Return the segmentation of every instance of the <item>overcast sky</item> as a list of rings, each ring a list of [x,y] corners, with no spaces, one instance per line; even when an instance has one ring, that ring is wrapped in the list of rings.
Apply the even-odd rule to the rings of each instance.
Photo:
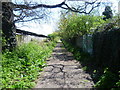
[[[35,33],[47,35],[51,33],[57,29],[57,23],[60,17],[60,10],[62,9],[58,8],[53,8],[55,9],[51,9],[51,13],[52,13],[50,17],[52,18],[50,19],[44,23],[42,22],[41,24],[33,22],[24,23],[25,26],[21,25],[21,23],[17,24],[19,23],[16,24],[17,28],[28,31],[34,32]],[[64,0],[41,0],[46,4],[55,4],[60,3]],[[119,10],[117,10],[118,8],[118,0],[103,0],[104,2],[107,1],[105,2],[110,1],[113,3],[113,8],[111,8],[117,11]],[[28,0],[26,1],[38,2],[36,3],[41,3],[41,1],[39,0]],[[22,2],[22,0],[16,0],[17,2],[21,1],[19,2]],[[101,8],[104,10],[104,7]],[[14,1],[16,1],[14,0],[12,0]]]

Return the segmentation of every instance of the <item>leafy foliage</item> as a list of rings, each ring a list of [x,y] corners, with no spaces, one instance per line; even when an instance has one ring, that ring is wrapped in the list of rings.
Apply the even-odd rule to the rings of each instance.
[[[118,82],[117,81],[116,75],[110,71],[109,71],[107,67],[104,71],[103,75],[101,76],[99,80],[96,84],[95,87],[102,88],[104,87],[105,88],[117,87],[118,85],[117,84]],[[109,83],[109,84],[108,85],[108,83]],[[117,82],[117,83],[116,83],[116,82]]]
[[[42,68],[47,65],[44,63],[46,63],[45,59],[49,57],[56,43],[54,42],[56,41],[46,42],[48,43],[43,43],[39,44],[38,42],[32,41],[33,42],[23,44],[17,47],[16,49],[11,52],[6,50],[7,51],[3,52],[2,59],[1,64],[2,62],[2,79],[1,77],[2,84],[2,88],[30,88],[34,86],[35,85],[35,81],[37,77],[38,76],[40,71],[42,71]]]
[[[53,32],[53,33],[48,35],[48,36],[51,40],[58,41],[60,38],[58,34],[60,33],[56,32]]]
[[[72,52],[75,58],[76,59],[80,61],[84,66],[83,69],[86,71],[88,71],[88,69],[93,69],[92,72],[93,72],[92,76],[96,83],[95,87],[104,88],[106,87],[107,88],[119,87],[120,85],[119,77],[117,72],[115,72],[110,69],[108,71],[108,67],[106,64],[103,68],[101,65],[101,68],[97,66],[97,61],[99,61],[91,57],[89,57],[89,54],[80,51],[82,51],[82,50],[78,48],[71,45],[71,43],[73,44],[72,40],[73,41],[75,41],[75,39],[74,38],[78,37],[76,36],[81,36],[85,34],[91,34],[95,32],[108,31],[112,29],[113,28],[118,28],[119,17],[114,17],[113,19],[109,19],[105,21],[103,21],[102,17],[96,16],[82,15],[72,14],[74,15],[69,15],[66,17],[62,17],[62,18],[59,25],[60,32],[59,36],[60,35],[62,39],[64,44],[69,51]],[[90,67],[90,64],[94,64],[92,65]],[[102,64],[100,63],[99,63],[100,65]],[[101,77],[99,76],[100,74],[101,76]],[[103,69],[106,68],[105,70]],[[114,65],[113,67],[115,67]],[[104,70],[104,74],[103,72]]]
[[[2,47],[6,45],[6,40],[4,36],[3,35],[4,35],[2,31],[3,30],[0,30],[0,34],[2,34],[2,38],[1,36],[0,39],[1,42],[2,40]]]
[[[94,33],[93,28],[95,28],[106,21],[102,20],[102,17],[98,16],[100,17],[96,16],[84,15],[79,15],[73,14],[75,15],[69,15],[67,18],[65,17],[62,18],[59,24],[60,34],[60,36],[67,39],[72,38],[76,36],[85,35],[83,34],[89,33],[93,33],[93,31]]]

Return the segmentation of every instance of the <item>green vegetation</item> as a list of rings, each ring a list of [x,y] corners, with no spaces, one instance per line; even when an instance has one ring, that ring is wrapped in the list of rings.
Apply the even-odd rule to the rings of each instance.
[[[56,32],[53,32],[53,33],[48,35],[48,36],[51,40],[58,41],[60,38],[58,34],[60,33]]]
[[[64,40],[62,41],[64,45],[67,49],[68,51],[72,52],[75,59],[81,62],[82,65],[84,63],[83,71],[84,69],[85,71],[89,69],[92,69],[90,68],[89,68],[85,65],[88,64],[90,61],[91,63],[91,59],[93,61],[95,60],[91,57],[90,56],[88,53],[83,52],[81,48],[73,46],[72,44]]]
[[[95,87],[100,88],[111,88],[118,87],[120,86],[120,82],[119,80],[120,76],[119,74],[120,72],[117,73],[110,70],[106,65],[106,67],[102,67],[101,65],[101,68],[97,66],[97,60],[96,60],[88,54],[82,51],[82,49],[75,46],[73,42],[77,36],[81,36],[85,34],[91,34],[97,31],[101,31],[108,26],[111,28],[115,28],[118,27],[117,22],[118,22],[118,18],[113,18],[112,20],[108,20],[104,21],[103,22],[102,17],[98,16],[81,15],[80,15],[75,14],[71,15],[69,15],[66,17],[62,17],[62,18],[59,24],[59,34],[65,46],[68,50],[69,51],[73,53],[75,59],[79,61],[80,61],[83,66],[83,70],[90,72],[90,73],[92,77],[95,81]],[[111,26],[108,24],[111,23],[112,23]]]
[[[114,16],[114,18],[112,19],[107,19],[105,22],[102,18],[104,17],[102,16],[87,15],[83,15],[73,14],[74,15],[69,15],[66,17],[65,18],[64,14],[60,20],[59,25],[59,34],[62,38],[63,39],[69,39],[73,38],[77,36],[81,36],[85,34],[92,34],[97,31],[98,32],[102,31],[105,28],[110,26],[111,28],[118,27],[118,23],[119,19],[118,16]],[[112,24],[109,24],[110,23]]]
[[[105,68],[103,75],[102,75],[97,83],[96,83],[95,87],[99,87],[98,88],[100,87],[109,88],[113,87],[111,88],[115,87],[119,87],[120,85],[119,84],[117,86],[117,82],[118,84],[120,82],[119,80],[118,82],[116,75],[110,71],[109,70],[108,68]],[[108,83],[109,83],[109,84],[108,85]]]
[[[120,86],[120,80],[117,78],[120,78],[120,75],[117,75],[109,70],[109,68],[102,68],[98,69],[100,68],[96,66],[96,60],[92,59],[94,58],[92,57],[87,53],[81,51],[83,50],[79,49],[81,48],[75,47],[71,44],[69,42],[63,41],[64,44],[68,51],[72,52],[74,56],[75,59],[79,61],[81,62],[79,63],[81,63],[83,67],[82,69],[85,71],[92,72],[91,77],[92,75],[93,80],[95,80],[95,86],[93,87],[100,88],[113,88],[113,89]]]
[[[74,56],[74,58],[81,62],[81,63],[83,66],[83,70],[86,71],[90,70],[92,71],[92,75],[91,76],[96,79],[97,77],[97,81],[95,87],[105,88],[120,87],[120,82],[118,79],[120,76],[115,74],[106,67],[105,68],[101,68],[94,66],[96,64],[96,60],[95,60],[87,53],[82,52],[82,49],[75,47],[71,44],[71,40],[75,37],[84,35],[85,34],[90,34],[94,33],[96,28],[98,27],[98,30],[102,30],[103,29],[105,24],[111,21],[112,20],[108,20],[104,21],[101,16],[96,16],[84,15],[72,14],[74,15],[69,15],[66,17],[63,16],[59,24],[59,34],[58,32],[48,35],[51,38],[50,41],[46,40],[45,42],[38,43],[40,42],[33,41],[29,43],[25,43],[16,47],[14,50],[10,51],[6,50],[2,52],[2,61],[0,62],[2,65],[1,75],[2,87],[0,88],[30,88],[34,87],[36,78],[39,74],[39,72],[43,70],[41,69],[46,66],[46,62],[45,60],[51,55],[52,51],[55,46],[57,41],[60,38],[57,36],[60,36],[64,44],[66,48],[67,46],[68,51],[72,52]],[[2,37],[2,45],[4,46],[6,45],[6,41],[4,37]],[[89,65],[93,66],[95,67],[89,67]]]
[[[64,17],[62,18],[59,24],[60,34],[61,37],[65,39],[69,39],[74,37],[75,36],[80,36],[88,33],[92,33],[95,31],[93,29],[105,22],[106,21],[102,20],[102,17],[98,16],[83,15],[76,15],[77,14],[70,16],[70,15],[66,18]]]
[[[2,37],[0,37],[0,41],[2,41],[2,47],[6,45],[6,41],[5,37],[2,36],[4,35],[1,29],[0,31],[0,35],[1,33]]]
[[[37,75],[38,77],[40,71],[42,71],[42,69],[45,65],[46,67],[45,61],[51,54],[52,51],[56,44],[56,42],[55,41],[45,42],[47,43],[43,42],[40,43],[38,42],[33,41],[29,43],[25,43],[17,47],[11,52],[7,50],[2,53],[2,62],[1,60],[2,66],[2,74],[1,78],[2,77],[0,81],[2,81],[1,89],[2,88],[32,88],[35,84],[35,80],[37,79]]]

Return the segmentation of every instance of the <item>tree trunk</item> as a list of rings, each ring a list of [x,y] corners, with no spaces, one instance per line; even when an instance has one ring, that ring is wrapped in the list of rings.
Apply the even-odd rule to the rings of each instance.
[[[2,47],[3,50],[6,49],[12,50],[16,45],[16,40],[15,35],[16,27],[15,29],[14,19],[12,7],[10,5],[11,2],[2,2],[2,29],[3,35],[1,36],[5,37],[6,41],[6,45]]]

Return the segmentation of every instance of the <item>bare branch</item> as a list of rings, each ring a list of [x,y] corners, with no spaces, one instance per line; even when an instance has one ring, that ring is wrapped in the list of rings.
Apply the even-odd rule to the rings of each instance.
[[[55,8],[60,7],[65,4],[64,0],[62,3],[55,5],[50,5],[40,4],[33,6],[24,5],[20,5],[14,4],[14,8],[18,8],[27,9],[35,9],[43,7],[46,8]]]
[[[84,6],[80,6],[77,8],[73,8],[75,7],[71,8],[70,6],[67,6],[69,5],[65,3],[64,5],[67,7],[63,7],[63,6],[60,8],[68,10],[75,12],[87,14],[90,14],[94,8],[98,7],[100,5],[100,1],[99,4],[98,2],[96,6],[93,5],[97,3],[96,2],[97,0],[93,2],[85,2]],[[88,12],[86,10],[88,6],[89,5],[93,6],[92,7]]]
[[[44,9],[49,8],[60,8],[70,11],[79,13],[90,14],[94,8],[98,7],[100,4],[101,3],[97,3],[97,6],[96,4],[97,0],[96,0],[92,2],[84,2],[84,5],[79,6],[81,5],[77,6],[79,7],[73,7],[67,4],[66,1],[67,0],[65,0],[59,4],[52,5],[40,4],[33,4],[29,3],[26,1],[25,0],[24,4],[17,4],[11,3],[11,5],[14,11],[20,12],[16,14],[19,14],[17,15],[14,14],[15,19],[16,17],[15,22],[21,21],[20,22],[35,20],[36,18],[36,20],[41,19],[43,18],[43,14],[41,13],[39,13],[36,11],[38,8],[42,10],[38,11],[41,12],[43,11],[44,13]],[[88,10],[87,11],[88,6],[90,6],[92,7]],[[28,20],[24,20],[24,19],[28,18],[26,17],[29,17]]]
[[[71,7],[67,4],[66,3],[65,4],[66,0],[64,0],[62,3],[54,5],[38,4],[39,5],[26,5],[14,4],[14,8],[15,10],[26,9],[33,10],[31,9],[44,8],[60,8],[73,11],[74,12],[82,13],[89,14],[87,12],[83,11],[80,10],[85,10],[88,5],[93,5],[98,1],[96,0],[93,2],[88,2],[86,1],[83,9],[82,6],[79,6],[77,9],[73,7]],[[98,5],[94,7],[91,7],[93,8],[89,11],[91,11],[98,6]]]

